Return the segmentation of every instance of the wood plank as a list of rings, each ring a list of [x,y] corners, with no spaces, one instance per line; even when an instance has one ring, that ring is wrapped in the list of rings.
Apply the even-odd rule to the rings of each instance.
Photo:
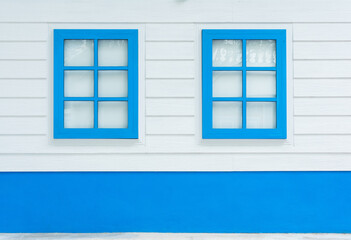
[[[23,23],[0,23],[0,41],[46,41],[48,37],[48,25],[45,23],[33,23],[29,24]],[[2,9],[2,11],[7,11],[7,14],[14,14],[19,11],[11,12],[9,12],[9,10],[2,6],[0,9]],[[23,4],[24,2],[20,3]]]
[[[108,140],[101,139],[92,141],[88,139],[79,141],[67,139],[61,140],[54,140],[50,137],[46,136],[36,136],[14,135],[0,136],[0,153],[29,153],[33,154],[44,153],[63,155],[70,153],[75,154],[104,154],[105,156],[113,153],[122,156],[133,154],[148,153],[140,155],[145,156],[152,153],[163,154],[164,159],[171,156],[176,153],[183,153],[200,154],[204,156],[207,154],[214,154],[219,162],[222,155],[226,153],[231,154],[232,158],[236,160],[237,154],[247,155],[251,153],[255,155],[258,160],[260,154],[279,153],[286,153],[286,157],[279,160],[283,163],[294,153],[309,153],[306,155],[299,155],[300,159],[305,159],[310,153],[350,153],[351,135],[294,135],[294,145],[289,145],[282,143],[285,141],[276,141],[264,140],[260,141],[254,140],[223,140],[203,141],[200,136],[188,135],[160,135],[147,135],[145,144],[140,144],[126,141]],[[49,166],[52,163],[48,162]]]
[[[157,134],[194,134],[195,130],[194,127],[195,121],[194,117],[147,117],[146,120],[146,134],[150,135]]]
[[[294,50],[294,59],[302,59],[306,60],[311,59],[315,60],[320,59],[351,59],[351,42],[295,42],[293,50]]]
[[[350,171],[351,167],[350,154],[296,154],[292,153],[240,154],[176,154],[171,154],[36,154],[24,155],[13,154],[0,155],[0,171],[329,171]],[[316,234],[314,238],[307,237],[302,239],[300,234],[291,237],[295,234],[273,234],[266,239],[283,240],[294,240],[298,239],[303,240],[315,240],[319,239],[330,240],[332,235],[328,233],[326,238],[320,238],[322,234]],[[251,234],[247,234],[247,238],[233,236],[233,239],[261,240],[263,234],[256,234],[257,238]],[[43,240],[63,240],[56,232],[55,237],[51,236],[44,237]],[[340,237],[336,235],[331,239],[340,240],[349,240],[343,233]],[[220,234],[215,237],[216,240],[227,240],[232,238],[224,238],[225,234]],[[172,237],[172,240],[190,240],[193,238],[180,238]],[[71,240],[77,238],[77,233],[69,238],[63,238]],[[170,239],[169,234],[164,238],[152,238],[153,239]],[[122,239],[119,232],[118,239],[129,240],[128,237]],[[210,234],[208,240],[214,239],[213,234]],[[81,240],[86,238],[79,236],[76,240]],[[203,239],[204,235],[202,235],[195,239]],[[95,239],[105,239],[103,236]],[[89,233],[89,240],[93,236]],[[22,239],[22,235],[15,239]],[[142,240],[151,238],[140,238]],[[139,239],[134,236],[134,240]]]
[[[183,99],[179,98],[173,99],[168,98],[164,99],[160,98],[155,98],[157,99],[151,98],[153,99],[146,99],[146,115],[149,116],[181,116],[188,115],[193,116],[195,112],[195,106],[194,99]]]
[[[292,152],[294,147],[290,144],[285,144],[285,140],[273,140],[235,139],[201,139],[201,123],[199,118],[194,118],[195,128],[195,136],[191,135],[147,135],[147,139],[146,143],[148,148],[148,152],[173,153],[173,152],[192,153],[215,153],[219,154],[226,153],[254,153],[261,152],[259,153],[276,152]]]
[[[0,99],[0,116],[43,116],[47,115],[48,109],[47,103],[47,99],[31,99],[27,98],[21,99],[11,98],[9,99]]]
[[[194,61],[164,61],[161,60],[157,61],[146,61],[146,78],[193,78],[195,73],[195,68]]]
[[[47,85],[47,81],[45,80],[36,80],[26,79],[22,80],[18,79],[3,79],[5,80],[0,80],[0,97],[47,97],[48,88]]]
[[[346,0],[338,0],[336,5],[333,1],[325,0],[312,0],[306,1],[302,0],[286,1],[270,0],[262,1],[258,0],[246,1],[219,0],[215,1],[208,0],[178,1],[151,0],[147,1],[132,1],[118,2],[111,0],[104,0],[102,4],[89,4],[85,1],[75,1],[63,0],[56,2],[48,2],[44,0],[36,0],[35,4],[25,1],[18,5],[16,1],[3,1],[0,11],[0,21],[13,22],[85,22],[93,23],[96,22],[107,23],[111,22],[115,23],[148,22],[192,22],[212,22],[231,23],[252,22],[256,23],[273,22],[347,22],[349,18],[350,1]]]
[[[43,60],[47,59],[47,43],[43,42],[0,42],[0,53],[1,51],[0,59],[15,59],[24,60],[28,59]]]
[[[25,60],[10,61],[4,60],[5,61],[0,61],[0,78],[6,78],[10,79],[17,78],[46,78],[47,76],[48,66],[46,61],[44,60],[33,61]]]
[[[125,154],[145,152],[145,146],[134,140],[118,139],[81,139],[77,141],[77,139],[52,139],[52,130],[48,130],[46,135],[0,135],[0,153],[48,153],[53,154],[78,153],[86,153],[93,154],[100,153],[104,154],[109,153],[114,153]],[[50,126],[51,122],[45,119],[46,125]]]
[[[147,42],[146,45],[146,59],[149,60],[160,60],[164,59],[168,60],[175,59],[185,59],[190,60],[194,59],[194,43],[190,42]]]
[[[304,24],[293,24],[293,30],[294,32],[293,37],[295,41],[346,41],[351,40],[351,23],[318,23],[308,24],[302,23]],[[349,5],[350,3],[346,4]]]
[[[47,134],[47,124],[48,126],[47,118],[43,117],[0,117],[0,135],[7,134],[19,134],[23,135],[28,134]]]
[[[351,117],[346,116],[342,117],[294,117],[294,130],[295,134],[351,134]]]
[[[294,79],[294,96],[299,97],[351,97],[351,78],[349,79]]]
[[[351,115],[351,98],[294,98],[294,112],[295,116],[303,115],[307,115],[311,116],[316,115]]]
[[[328,153],[332,152],[337,153],[351,153],[351,135],[295,135],[294,138],[295,152],[313,152]],[[332,161],[331,157],[328,161]]]
[[[294,77],[297,78],[344,78],[351,77],[351,70],[350,66],[351,64],[351,60],[342,60],[338,61],[334,60],[321,60],[317,61],[307,60],[302,61],[294,61]]]
[[[112,0],[105,0],[103,4],[86,4],[86,2],[63,0],[59,2],[48,2],[44,0],[37,0],[36,4],[28,4],[24,1],[21,5],[10,2],[4,2],[0,11],[0,21],[10,21],[19,22],[23,21],[60,22],[104,22],[102,23],[111,22],[125,23],[138,22],[183,22],[204,21],[208,20],[229,22],[232,18],[232,6],[233,4],[231,0],[221,0],[221,4],[211,1],[186,1],[182,2],[174,1],[150,0],[146,2],[142,1],[136,1],[116,2]],[[66,11],[68,6],[71,11]]]
[[[218,154],[229,153],[241,153],[245,154],[254,153],[322,153],[335,153],[346,152],[351,153],[351,135],[312,135],[295,135],[293,141],[293,145],[289,144],[285,144],[285,140],[234,140],[223,140],[219,139],[209,140],[201,140],[201,136],[168,135],[147,135],[147,142],[148,152],[173,153],[214,153]]]
[[[146,41],[194,41],[195,37],[195,25],[193,24],[147,24],[146,27]]]
[[[195,81],[193,80],[147,80],[146,83],[146,97],[168,97],[166,98],[173,97],[194,97],[196,92],[195,85]]]

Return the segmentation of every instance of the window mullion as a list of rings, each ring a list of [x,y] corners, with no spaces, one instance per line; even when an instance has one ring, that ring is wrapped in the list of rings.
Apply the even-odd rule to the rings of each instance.
[[[98,40],[96,39],[94,39],[94,128],[98,128]]]
[[[243,97],[242,106],[242,128],[245,129],[246,129],[246,41],[244,38],[242,41],[242,68],[243,66],[242,75],[242,99]]]

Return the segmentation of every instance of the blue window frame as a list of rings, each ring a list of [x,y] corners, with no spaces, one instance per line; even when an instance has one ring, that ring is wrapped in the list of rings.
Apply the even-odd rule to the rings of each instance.
[[[77,139],[134,139],[138,138],[138,30],[70,30],[58,29],[54,31],[54,132],[54,138]],[[65,85],[65,74],[71,73],[78,74],[84,72],[89,74],[84,77],[90,76],[90,95],[86,96],[78,94],[73,96],[66,94]],[[124,76],[124,88],[125,95],[119,96],[110,95],[106,96],[100,93],[98,89],[100,74],[119,74]],[[72,110],[65,110],[65,106],[84,106],[74,113],[89,124],[77,127],[68,126],[65,122],[65,114],[70,114]],[[66,64],[65,54],[67,45],[69,40],[80,40],[75,42],[83,43],[69,53],[74,57],[80,55],[80,61],[85,64]],[[124,55],[125,64],[120,64],[118,59],[120,54],[117,50],[117,55],[105,48],[103,56],[103,44],[106,45],[103,40],[110,40],[109,46],[113,43],[124,44]],[[120,112],[123,112],[123,126],[114,123],[114,119],[117,119]],[[115,64],[110,64],[103,59],[106,54],[115,61]],[[84,49],[88,44],[90,53],[86,53]],[[75,81],[76,90],[79,82]],[[104,85],[104,89],[109,88],[108,85]],[[72,118],[67,115],[67,120]],[[89,116],[89,120],[86,120],[86,116]],[[100,50],[100,40],[101,42],[101,53]],[[101,113],[100,121],[99,123],[99,117]]]
[[[286,30],[202,30],[202,137],[205,139],[286,139]],[[216,89],[214,82],[214,77],[226,74],[234,80],[235,73],[239,73],[239,82],[236,86],[236,91],[228,92],[228,88],[222,94],[213,94]],[[252,76],[262,73],[264,75],[270,74],[274,76],[270,84],[275,84],[274,95],[260,95],[256,96],[250,92],[260,92],[263,82],[257,82],[260,78],[252,80]],[[261,116],[259,111],[266,111],[261,106],[269,106],[265,116]],[[267,121],[269,118],[271,122],[268,127],[262,122]],[[271,49],[272,53],[262,48],[267,45]],[[223,118],[219,118],[221,113]]]

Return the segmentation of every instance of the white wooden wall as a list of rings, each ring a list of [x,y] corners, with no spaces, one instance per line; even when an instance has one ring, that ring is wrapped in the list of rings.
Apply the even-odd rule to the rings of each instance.
[[[351,0],[250,0],[246,1],[234,0],[130,0],[120,1],[108,0],[58,1],[38,0],[34,1],[16,0],[5,0],[0,2],[0,171],[132,171],[150,171],[172,170],[176,171],[315,170],[351,170]],[[128,28],[139,29],[140,82],[140,140],[52,140],[52,30],[56,28]],[[282,28],[288,30],[288,140],[201,140],[201,31],[205,28]]]

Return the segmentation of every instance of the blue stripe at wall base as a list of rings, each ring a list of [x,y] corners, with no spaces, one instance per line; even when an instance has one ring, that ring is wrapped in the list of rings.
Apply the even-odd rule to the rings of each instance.
[[[351,233],[351,172],[196,172],[86,172],[84,173],[0,173],[0,232],[134,232],[187,232],[244,233]]]

